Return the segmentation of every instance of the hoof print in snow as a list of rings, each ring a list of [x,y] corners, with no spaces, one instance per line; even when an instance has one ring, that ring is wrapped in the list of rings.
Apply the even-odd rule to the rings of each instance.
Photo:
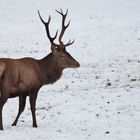
[[[107,79],[106,87],[108,87],[112,86],[112,85],[109,79]]]
[[[95,76],[95,79],[99,79],[100,77],[99,76]]]
[[[96,117],[99,117],[99,114],[96,114]]]
[[[60,133],[62,132],[59,128],[59,130],[56,131]]]
[[[68,89],[70,88],[68,87],[70,86],[66,85],[65,90]]]
[[[132,79],[129,81],[133,82],[138,80],[137,79]]]
[[[87,131],[87,129],[81,129],[81,131]]]
[[[106,130],[105,134],[109,134],[111,132],[107,131]]]

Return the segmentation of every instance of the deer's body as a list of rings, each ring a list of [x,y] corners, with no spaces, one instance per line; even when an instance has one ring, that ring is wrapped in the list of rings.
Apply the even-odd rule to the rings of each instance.
[[[3,58],[5,59],[0,59],[0,63],[1,67],[0,68],[0,72],[2,75],[0,86],[5,85],[9,86],[5,88],[7,88],[7,91],[9,87],[9,90],[7,94],[8,98],[19,96],[19,92],[21,94],[29,95],[29,92],[33,90],[35,88],[39,88],[44,85],[47,84],[51,84],[58,80],[61,77],[62,73],[62,68],[59,67],[57,63],[52,60],[53,61],[52,65],[50,62],[51,58],[49,55],[48,57],[41,59],[43,60],[38,60],[31,58],[13,59]]]
[[[19,92],[21,94],[26,94],[31,90],[36,87],[40,87],[42,85],[43,81],[41,79],[41,69],[40,69],[38,61],[34,60],[36,59],[28,58],[24,58],[22,59],[16,59],[18,60],[12,59],[0,59],[0,65],[2,64],[4,68],[4,70],[1,65],[1,67],[0,71],[3,70],[2,74],[2,76],[0,86],[2,86],[1,89],[3,86],[3,85],[7,86],[6,88],[8,93],[7,94],[8,98],[10,97],[14,97],[19,96]]]
[[[33,58],[28,57],[26,58],[19,59],[1,58],[0,61],[0,110],[0,130],[3,130],[2,113],[2,109],[8,98],[19,97],[19,109],[18,114],[15,120],[12,125],[14,126],[16,125],[19,118],[25,107],[26,101],[26,97],[29,96],[30,103],[33,121],[33,127],[37,127],[35,111],[36,103],[36,101],[39,89],[44,85],[48,84],[52,84],[60,78],[64,69],[69,68],[75,68],[80,66],[78,62],[66,51],[66,47],[74,43],[69,41],[65,46],[61,40],[65,30],[68,26],[69,22],[66,27],[64,24],[66,16],[68,11],[64,15],[61,9],[61,12],[57,11],[58,13],[62,15],[62,30],[60,34],[59,39],[60,44],[56,44],[53,42],[57,35],[57,32],[54,38],[51,37],[49,31],[49,23],[51,18],[49,17],[47,24],[41,17],[39,12],[39,16],[46,28],[47,35],[51,43],[51,46],[52,52],[42,59],[41,60],[37,60]]]

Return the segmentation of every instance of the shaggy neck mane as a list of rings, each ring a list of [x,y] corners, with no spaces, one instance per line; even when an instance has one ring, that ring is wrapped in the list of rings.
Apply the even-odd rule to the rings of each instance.
[[[52,53],[49,54],[49,55],[39,61],[40,67],[41,67],[42,75],[43,80],[44,78],[43,83],[46,84],[51,84],[55,82],[60,78],[62,74],[62,70],[59,66],[56,59],[54,58]]]

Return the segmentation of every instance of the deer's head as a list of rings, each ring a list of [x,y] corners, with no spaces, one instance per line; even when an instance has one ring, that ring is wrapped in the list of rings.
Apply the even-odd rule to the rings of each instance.
[[[46,30],[47,36],[48,37],[51,44],[51,48],[53,57],[55,58],[58,64],[62,69],[69,68],[77,68],[81,65],[66,51],[66,47],[71,45],[75,42],[70,40],[69,41],[69,42],[65,44],[63,43],[62,38],[64,34],[65,30],[66,30],[70,23],[70,20],[66,26],[65,24],[65,20],[68,13],[68,9],[65,14],[64,14],[62,10],[60,11],[56,10],[56,12],[60,14],[62,17],[62,27],[59,37],[59,44],[54,43],[55,38],[56,39],[58,33],[58,29],[54,37],[51,37],[49,29],[49,26],[51,18],[50,15],[47,22],[44,21],[41,16],[39,10],[38,12],[40,19],[45,26]]]

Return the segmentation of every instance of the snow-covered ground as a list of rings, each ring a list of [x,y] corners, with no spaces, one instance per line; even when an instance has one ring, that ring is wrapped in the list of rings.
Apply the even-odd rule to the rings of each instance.
[[[55,9],[69,9],[68,19],[71,19],[71,23],[65,35],[64,40],[68,41],[69,38],[76,40],[74,45],[68,48],[68,51],[80,62],[81,66],[78,70],[70,69],[65,70],[61,79],[53,85],[47,85],[40,90],[37,102],[37,116],[38,128],[32,128],[32,120],[29,105],[28,103],[25,110],[22,114],[16,127],[12,127],[11,125],[17,115],[18,107],[18,98],[10,99],[7,102],[4,107],[3,115],[4,127],[5,130],[0,132],[0,140],[79,140],[140,140],[140,0],[76,0],[67,1],[63,0],[19,0],[0,0],[0,57],[6,57],[19,58],[27,56],[38,58],[42,58],[50,52],[50,44],[46,36],[44,27],[38,18],[37,11],[39,9],[43,17],[47,20],[49,13],[52,17],[51,24],[51,30],[53,34],[60,26],[61,18],[55,11]]]

